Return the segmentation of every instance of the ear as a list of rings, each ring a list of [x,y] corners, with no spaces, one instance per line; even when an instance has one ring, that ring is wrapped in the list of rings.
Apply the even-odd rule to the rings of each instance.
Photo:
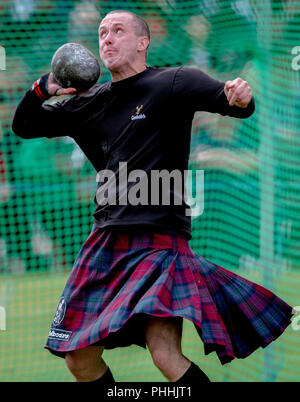
[[[144,36],[145,37],[140,37],[139,40],[138,47],[138,51],[140,51],[141,52],[146,50],[149,45],[149,41],[148,37]]]

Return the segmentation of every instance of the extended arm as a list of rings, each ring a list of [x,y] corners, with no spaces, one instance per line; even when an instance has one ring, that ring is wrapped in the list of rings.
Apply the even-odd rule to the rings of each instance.
[[[199,69],[183,67],[179,69],[176,75],[174,83],[174,93],[178,100],[186,110],[199,111],[205,111],[240,118],[246,118],[252,115],[255,109],[255,105],[250,86],[240,78],[225,83],[211,77]]]

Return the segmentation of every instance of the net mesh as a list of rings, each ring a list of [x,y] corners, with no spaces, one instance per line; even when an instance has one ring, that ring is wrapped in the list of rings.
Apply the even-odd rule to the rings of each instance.
[[[96,173],[71,138],[23,140],[12,133],[11,123],[15,107],[24,93],[39,76],[49,71],[52,55],[58,47],[67,42],[80,42],[98,56],[98,27],[100,18],[111,10],[124,9],[138,13],[149,22],[152,36],[147,65],[160,66],[192,65],[223,81],[240,76],[251,84],[256,101],[256,113],[248,119],[241,120],[205,113],[195,114],[192,132],[190,167],[205,169],[204,213],[192,221],[193,236],[192,247],[200,255],[272,290],[294,307],[299,304],[300,272],[300,195],[299,82],[300,56],[299,37],[300,6],[298,1],[213,0],[101,1],[0,0],[0,278],[0,377],[0,381],[72,381],[63,361],[43,349],[58,300],[75,258],[91,228]],[[201,366],[214,381],[298,381],[300,374],[300,345],[298,325],[289,328],[276,342],[264,350],[259,350],[245,360],[236,360],[222,367],[215,354],[204,356],[202,344],[192,324],[185,321],[183,335],[183,352]],[[166,381],[153,364],[148,352],[135,346],[105,352],[105,359],[119,381]],[[110,75],[103,67],[99,83],[108,80]]]

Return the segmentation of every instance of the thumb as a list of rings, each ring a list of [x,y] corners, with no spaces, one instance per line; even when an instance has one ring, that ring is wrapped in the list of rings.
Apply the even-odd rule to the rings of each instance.
[[[229,86],[231,82],[232,81],[226,81],[224,87],[224,92],[227,97],[227,95],[229,90]]]
[[[228,80],[230,81],[226,81],[225,86],[225,87],[228,91],[230,89],[232,85],[232,81]]]

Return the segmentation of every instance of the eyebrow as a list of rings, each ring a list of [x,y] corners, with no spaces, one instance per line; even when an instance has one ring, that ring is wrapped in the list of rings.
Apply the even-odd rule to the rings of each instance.
[[[120,26],[124,27],[124,24],[120,22],[116,22],[118,23],[114,23],[113,26],[114,27],[119,25]],[[102,30],[106,28],[106,25],[102,25],[104,26],[99,26],[98,32],[100,32],[100,30]]]

